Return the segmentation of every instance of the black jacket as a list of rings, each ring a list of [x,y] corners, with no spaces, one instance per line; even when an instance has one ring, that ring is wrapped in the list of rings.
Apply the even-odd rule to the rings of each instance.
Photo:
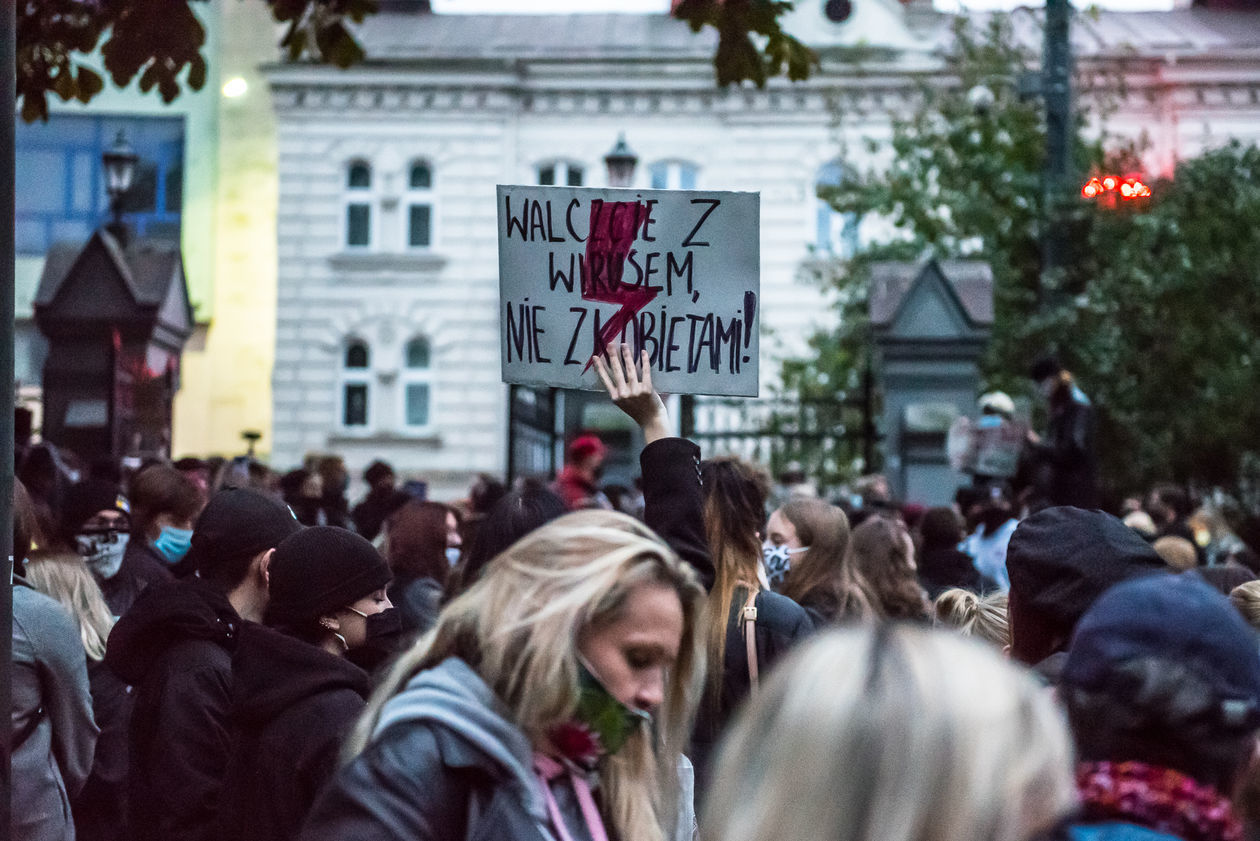
[[[952,588],[963,588],[979,594],[984,588],[984,582],[971,557],[965,553],[951,546],[924,548],[918,559],[918,576],[920,583],[927,592],[930,599],[934,600],[943,592]]]
[[[100,730],[90,776],[82,790],[72,802],[77,841],[125,841],[127,837],[127,784],[130,744],[130,723],[133,705],[132,690],[102,661],[88,661],[87,667],[95,721]]]
[[[242,628],[233,660],[232,748],[221,798],[221,839],[260,841],[285,841],[295,838],[319,790],[334,774],[341,744],[364,707],[370,690],[367,673],[343,658],[261,625],[246,623]]]
[[[686,439],[668,438],[647,445],[641,455],[646,522],[685,560],[695,568],[706,589],[711,589],[715,575],[704,529],[699,447]],[[688,755],[696,769],[696,791],[703,791],[707,778],[707,766],[710,755],[734,710],[751,690],[746,645],[738,620],[748,592],[737,589],[731,609],[719,697],[705,699],[699,710]],[[761,676],[793,645],[813,631],[815,625],[803,608],[783,595],[762,591],[755,599],[758,614],[754,636]]]
[[[1035,449],[1039,458],[1038,479],[1039,489],[1051,505],[1093,509],[1098,507],[1097,464],[1095,449],[1095,419],[1093,406],[1086,395],[1075,385],[1064,384],[1052,399],[1046,436]]]
[[[100,582],[101,591],[112,614],[117,617],[125,615],[146,587],[171,581],[174,577],[150,543],[141,535],[132,535],[128,543],[123,560],[117,573],[110,579]]]
[[[227,723],[230,705],[231,654],[241,620],[222,592],[201,580],[194,578],[148,588],[114,627],[107,646],[106,664],[136,689],[131,726],[131,766],[128,774],[131,841],[220,841],[214,827],[228,751]]]

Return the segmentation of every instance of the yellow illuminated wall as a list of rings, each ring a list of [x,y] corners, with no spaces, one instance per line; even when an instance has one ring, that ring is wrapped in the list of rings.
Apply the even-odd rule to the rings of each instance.
[[[187,257],[204,249],[208,284],[193,283],[199,327],[183,353],[181,389],[175,401],[173,455],[233,455],[244,451],[243,430],[261,431],[260,454],[269,450],[271,419],[271,378],[276,317],[276,148],[275,123],[267,86],[257,67],[276,56],[277,34],[265,4],[220,0],[212,4],[208,29],[213,33],[207,50],[212,72],[205,92],[213,97],[215,130],[211,141],[189,149],[189,167],[207,165],[215,172],[204,193],[185,196],[184,246]],[[237,97],[224,96],[224,85],[239,78],[229,89]]]

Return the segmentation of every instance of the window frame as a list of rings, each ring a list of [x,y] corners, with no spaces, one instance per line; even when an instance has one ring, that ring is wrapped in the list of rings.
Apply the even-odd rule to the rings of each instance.
[[[586,176],[588,167],[582,163],[571,159],[557,158],[543,161],[537,164],[534,168],[535,181],[539,186],[586,187]],[[546,186],[541,178],[545,169],[551,169],[553,174],[552,184]],[[573,172],[578,172],[578,184],[569,183]],[[564,173],[563,183],[557,183],[560,172]]]
[[[437,244],[437,234],[436,169],[431,160],[424,158],[416,158],[409,163],[406,170],[406,191],[403,203],[405,210],[402,214],[402,241],[407,251],[424,252],[433,250]],[[411,219],[412,207],[425,206],[429,207],[428,244],[419,245],[411,243]],[[416,167],[424,165],[429,171],[429,186],[425,188],[412,187],[412,174]]]
[[[373,415],[373,386],[371,380],[373,351],[370,343],[363,339],[352,335],[343,340],[340,347],[339,372],[337,396],[338,400],[337,427],[345,432],[360,433],[369,431],[372,427]],[[347,398],[348,390],[351,386],[363,386],[365,390],[364,422],[360,424],[347,424],[347,411],[349,403]],[[356,346],[362,347],[367,353],[366,365],[362,367],[351,367],[348,363],[349,352]]]
[[[343,196],[341,220],[343,246],[346,250],[358,252],[374,250],[377,246],[378,226],[377,221],[377,174],[371,162],[365,158],[351,158],[342,168],[342,186]],[[357,206],[367,207],[367,217],[368,236],[365,244],[351,243],[350,209]],[[350,182],[350,173],[358,165],[366,166],[368,172],[369,182],[367,187],[351,187]]]
[[[431,340],[423,334],[417,334],[409,337],[402,345],[399,385],[399,411],[401,428],[410,433],[431,432],[435,425],[435,393],[433,373],[434,369],[434,349]],[[426,423],[422,424],[411,424],[408,415],[408,387],[421,384],[427,388],[428,399]],[[409,350],[415,342],[423,342],[427,348],[427,365],[423,367],[413,367],[408,364]]]
[[[699,178],[701,169],[699,165],[687,160],[675,159],[663,159],[652,163],[648,168],[649,188],[654,189],[683,190],[699,190]],[[691,176],[692,183],[689,187],[683,184],[683,171],[688,171]],[[665,184],[660,187],[656,186],[657,173],[663,173]]]
[[[860,247],[860,230],[861,216],[856,213],[840,213],[818,195],[819,188],[825,186],[840,186],[851,176],[852,170],[841,159],[833,159],[820,166],[815,174],[812,193],[814,205],[812,243],[817,252],[841,259],[851,259]]]

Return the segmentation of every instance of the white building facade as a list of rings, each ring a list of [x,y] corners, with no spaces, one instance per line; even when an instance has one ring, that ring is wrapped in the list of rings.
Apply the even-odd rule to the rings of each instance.
[[[804,278],[803,266],[822,255],[843,255],[857,245],[858,226],[818,203],[815,186],[879,164],[862,141],[890,137],[890,116],[908,111],[917,80],[934,71],[944,21],[928,12],[882,0],[858,2],[849,21],[830,22],[823,1],[799,3],[790,26],[821,51],[823,70],[805,84],[774,83],[765,90],[718,90],[712,78],[713,40],[661,15],[445,16],[390,5],[360,30],[369,61],[348,71],[302,64],[269,67],[278,130],[278,308],[273,393],[273,464],[283,469],[310,452],[339,452],[354,473],[377,457],[429,482],[437,499],[461,495],[476,472],[504,473],[507,457],[507,387],[500,383],[495,185],[516,183],[606,185],[604,157],[622,132],[639,159],[634,187],[755,191],[761,193],[762,394],[783,358],[804,353],[808,337],[834,319],[826,294]],[[1228,135],[1254,140],[1260,133],[1260,43],[1226,56],[1201,31],[1165,25],[1166,43],[1130,68],[1134,87],[1111,128],[1145,130],[1153,142],[1151,162],[1162,168]],[[846,46],[870,46],[860,67],[846,58]],[[1103,39],[1082,49],[1102,54],[1117,46]],[[1237,47],[1237,34],[1218,36]]]

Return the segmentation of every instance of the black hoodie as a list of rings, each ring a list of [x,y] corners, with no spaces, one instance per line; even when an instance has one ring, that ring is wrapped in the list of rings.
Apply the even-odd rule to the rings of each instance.
[[[342,657],[259,624],[244,624],[233,661],[232,748],[222,796],[220,838],[259,841],[288,841],[295,838],[320,789],[334,774],[341,744],[366,704],[370,690],[368,674]]]
[[[227,721],[230,703],[231,655],[241,620],[222,591],[196,578],[148,587],[113,628],[107,645],[106,664],[136,690],[131,725],[131,767],[129,773],[130,838],[134,841],[218,841],[214,824],[228,751]]]

